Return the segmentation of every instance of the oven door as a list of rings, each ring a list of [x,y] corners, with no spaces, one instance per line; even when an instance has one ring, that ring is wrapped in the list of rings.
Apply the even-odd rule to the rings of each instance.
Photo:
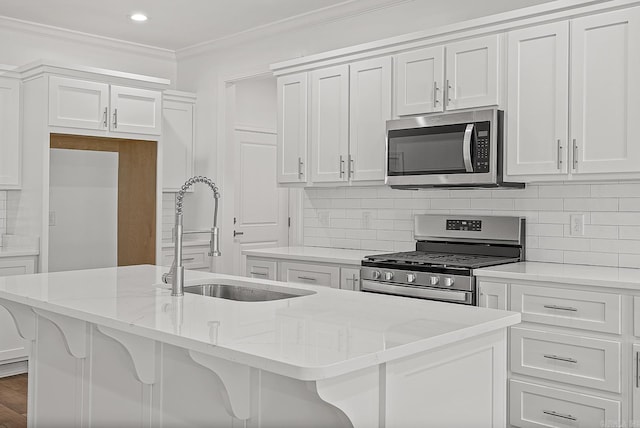
[[[406,186],[469,185],[492,184],[497,182],[496,163],[496,130],[497,110],[489,110],[483,115],[468,113],[451,114],[434,117],[428,116],[387,121],[386,174],[386,184],[393,186]],[[476,121],[480,117],[485,120]]]
[[[470,305],[475,305],[474,293],[470,292],[455,290],[449,290],[427,287],[409,286],[366,280],[362,280],[361,285],[361,291],[370,292],[400,296],[417,298],[455,303]]]

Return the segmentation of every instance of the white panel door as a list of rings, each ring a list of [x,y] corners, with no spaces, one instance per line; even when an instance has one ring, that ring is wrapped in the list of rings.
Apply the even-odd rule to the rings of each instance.
[[[445,110],[453,110],[494,105],[498,105],[499,43],[499,35],[492,35],[451,44],[446,46],[446,87]]]
[[[100,130],[108,130],[109,84],[51,76],[49,80],[49,125],[56,126]]]
[[[0,189],[5,188],[16,188],[20,186],[21,182],[21,158],[20,123],[20,84],[19,80],[0,77]]]
[[[277,81],[278,111],[277,129],[278,155],[277,163],[278,183],[298,183],[307,181],[307,122],[308,77],[307,72],[279,77]]]
[[[349,117],[349,67],[344,65],[311,71],[311,160],[312,166],[310,179],[314,182],[338,182],[348,180],[346,166],[348,159]]]
[[[194,105],[191,103],[165,100],[163,106],[163,138],[162,142],[163,146],[163,181],[162,186],[164,191],[176,191],[183,185],[185,181],[193,175],[194,117]]]
[[[398,116],[420,114],[443,111],[444,51],[443,46],[402,53],[395,57],[395,114]]]
[[[557,175],[568,174],[568,125],[569,95],[568,91],[569,61],[569,22],[559,22],[550,24],[513,31],[508,34],[508,91],[507,118],[507,176],[552,174]]]
[[[277,186],[276,162],[277,156],[277,139],[276,134],[244,131],[235,131],[235,138],[234,171],[235,171],[233,195],[234,205],[234,228],[233,232],[234,236],[234,274],[244,275],[246,267],[246,256],[242,256],[242,250],[258,248],[288,246],[288,189]]]
[[[110,91],[111,118],[110,127],[111,131],[156,135],[160,135],[162,119],[161,110],[162,101],[160,92],[151,90],[118,86],[112,85]]]
[[[640,117],[640,7],[585,17],[572,21],[571,40],[572,53],[571,80],[571,137],[574,143],[573,169],[578,173],[612,173],[640,171],[640,146],[637,135],[637,122]]]
[[[19,336],[16,326],[9,312],[4,308],[0,306],[0,364],[8,362],[17,361],[26,359],[27,354],[26,345],[26,341]],[[30,274],[35,272],[35,263],[33,259],[15,260],[17,259],[0,259],[0,277],[17,275]]]
[[[376,180],[383,181],[385,177],[385,157],[386,121],[391,119],[391,89],[392,85],[391,70],[392,59],[387,57],[353,63],[350,67],[350,95],[349,99],[350,111],[348,175],[352,181],[367,181]]]

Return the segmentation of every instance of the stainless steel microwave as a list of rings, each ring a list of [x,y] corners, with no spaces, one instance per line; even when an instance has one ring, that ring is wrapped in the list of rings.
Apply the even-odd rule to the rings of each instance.
[[[524,183],[508,183],[503,181],[503,157],[504,111],[496,109],[486,109],[463,112],[436,114],[387,121],[386,132],[386,164],[385,183],[393,188],[410,189],[435,187],[458,188],[485,187],[524,187]]]

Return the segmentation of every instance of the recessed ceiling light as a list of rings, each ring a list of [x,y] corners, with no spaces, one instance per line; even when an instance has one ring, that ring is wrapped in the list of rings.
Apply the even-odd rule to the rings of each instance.
[[[145,14],[139,13],[135,13],[130,16],[131,21],[132,20],[138,22],[143,22],[147,20],[148,18]]]

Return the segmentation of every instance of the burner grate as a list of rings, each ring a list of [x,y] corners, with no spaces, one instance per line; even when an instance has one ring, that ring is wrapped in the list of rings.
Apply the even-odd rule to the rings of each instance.
[[[420,251],[407,252],[393,253],[369,256],[366,258],[375,262],[381,262],[430,266],[445,266],[469,268],[476,268],[517,261],[516,259],[505,257],[471,254],[432,253]]]

